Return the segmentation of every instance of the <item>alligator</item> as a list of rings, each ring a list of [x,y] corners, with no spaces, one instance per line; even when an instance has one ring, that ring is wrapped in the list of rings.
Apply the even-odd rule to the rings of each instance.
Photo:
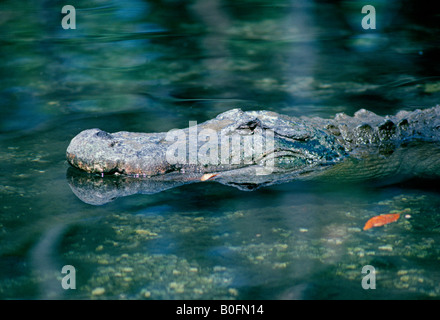
[[[393,176],[438,179],[440,175],[440,105],[429,109],[399,112],[395,115],[383,117],[362,108],[352,116],[341,113],[330,119],[315,117],[293,117],[269,111],[243,111],[239,109],[232,109],[198,125],[194,123],[185,129],[158,133],[138,133],[125,131],[110,133],[96,128],[82,131],[71,140],[66,153],[68,162],[74,167],[88,173],[94,174],[93,185],[103,185],[95,179],[104,179],[111,175],[110,185],[118,185],[117,192],[113,192],[110,198],[101,198],[98,204],[118,196],[123,188],[126,194],[139,193],[153,193],[184,184],[207,180],[212,180],[244,190],[253,190],[260,187],[295,180],[316,180],[329,182],[374,180]],[[74,184],[76,191],[79,183]],[[117,176],[120,182],[114,182]],[[80,181],[85,179],[82,174]]]

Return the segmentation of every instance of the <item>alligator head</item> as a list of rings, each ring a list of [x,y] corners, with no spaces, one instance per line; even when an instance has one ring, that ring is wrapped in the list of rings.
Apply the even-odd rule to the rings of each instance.
[[[261,175],[284,172],[294,172],[300,174],[310,171],[311,168],[322,167],[340,160],[345,154],[344,149],[333,136],[318,128],[308,125],[306,120],[283,116],[273,112],[261,111],[244,112],[239,109],[233,109],[199,125],[191,123],[188,128],[180,130],[172,130],[166,133],[142,133],[124,132],[108,133],[99,129],[91,129],[83,131],[73,138],[67,149],[67,158],[70,164],[86,172],[104,174],[117,174],[151,176],[178,172],[184,176],[190,174],[201,174],[211,172],[226,172],[247,167],[252,167],[256,175]]]

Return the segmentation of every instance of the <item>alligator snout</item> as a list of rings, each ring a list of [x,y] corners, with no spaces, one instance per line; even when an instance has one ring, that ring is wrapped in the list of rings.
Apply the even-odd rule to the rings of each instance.
[[[137,133],[119,132],[111,134],[102,130],[96,128],[83,131],[73,138],[66,152],[67,159],[70,164],[84,171],[94,173],[114,174],[116,173],[132,175],[140,174],[149,175],[155,175],[160,173],[164,173],[169,169],[169,165],[166,161],[165,156],[165,148],[160,148],[160,143],[161,137],[143,133]]]

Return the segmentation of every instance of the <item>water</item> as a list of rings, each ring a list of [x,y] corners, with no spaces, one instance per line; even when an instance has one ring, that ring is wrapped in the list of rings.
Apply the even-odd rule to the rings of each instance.
[[[245,192],[213,182],[190,184],[151,195],[134,195],[120,198],[101,206],[90,205],[78,199],[69,187],[65,151],[71,139],[82,130],[97,127],[112,133],[120,130],[151,132],[187,127],[190,120],[204,121],[232,108],[272,110],[283,114],[329,117],[338,112],[352,113],[361,107],[382,115],[436,105],[440,98],[439,31],[438,16],[422,3],[373,1],[377,11],[377,30],[361,29],[361,3],[354,1],[337,3],[272,1],[132,1],[75,1],[77,30],[64,30],[61,26],[61,5],[45,1],[19,2],[3,1],[0,7],[1,57],[0,98],[2,115],[0,121],[0,299],[85,298],[132,299],[438,299],[440,295],[439,253],[440,249],[440,193],[425,182],[396,184],[341,186],[317,186],[296,182]],[[396,223],[362,232],[363,224],[374,215],[409,209]],[[377,271],[375,291],[362,289],[362,267],[372,265]],[[76,290],[64,290],[61,285],[64,276],[61,272],[63,265],[72,265],[76,271]]]

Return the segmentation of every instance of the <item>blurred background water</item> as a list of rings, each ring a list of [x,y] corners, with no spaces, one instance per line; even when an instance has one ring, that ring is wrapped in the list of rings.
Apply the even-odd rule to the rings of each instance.
[[[99,128],[109,132],[126,131],[156,132],[187,127],[190,120],[204,121],[232,108],[271,110],[284,114],[329,117],[341,111],[351,115],[362,107],[382,115],[435,106],[440,100],[440,63],[439,12],[426,1],[369,1],[376,9],[376,30],[364,30],[361,26],[363,1],[276,1],[180,0],[78,1],[4,1],[0,4],[0,265],[0,299],[69,299],[73,298],[136,299],[438,299],[440,295],[440,195],[436,188],[422,183],[375,186],[317,187],[294,182],[247,192],[210,182],[183,186],[152,195],[132,195],[101,206],[92,206],[78,199],[67,184],[65,152],[70,140],[83,129]],[[409,216],[387,226],[363,232],[363,223],[374,215],[410,208]],[[377,270],[376,290],[362,290],[362,266],[373,265]],[[76,290],[64,290],[61,285],[63,265],[73,265],[76,270]],[[62,29],[62,6],[72,4],[76,10],[76,29]]]

